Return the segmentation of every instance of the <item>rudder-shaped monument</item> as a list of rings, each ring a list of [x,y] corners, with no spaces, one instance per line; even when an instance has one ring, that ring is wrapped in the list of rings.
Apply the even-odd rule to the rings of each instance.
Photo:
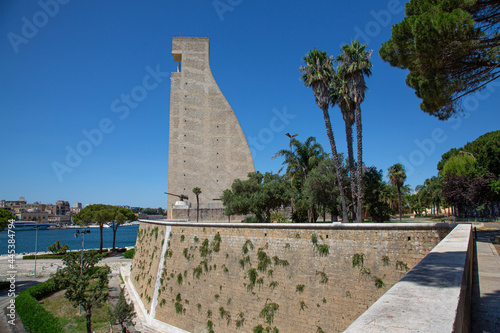
[[[255,170],[251,153],[247,141],[239,123],[231,107],[219,88],[211,72],[209,61],[209,38],[173,37],[172,52],[175,61],[179,61],[178,70],[171,75],[168,178],[168,192],[193,196],[192,189],[198,186],[202,191],[200,198],[201,204],[211,203],[220,197],[225,189],[230,188],[235,178],[246,178],[248,173]],[[174,197],[169,197],[167,202],[170,209],[175,201]]]

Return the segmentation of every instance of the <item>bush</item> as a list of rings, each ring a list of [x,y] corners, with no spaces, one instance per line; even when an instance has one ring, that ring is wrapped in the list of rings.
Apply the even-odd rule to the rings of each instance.
[[[63,333],[64,331],[61,324],[55,316],[48,312],[39,304],[38,300],[43,297],[58,290],[59,289],[53,278],[43,283],[38,284],[23,291],[16,297],[15,302],[16,310],[19,315],[26,330],[30,332],[43,333]]]
[[[8,281],[0,281],[0,290],[8,289],[10,288],[10,284],[12,284]]]
[[[133,248],[124,252],[124,257],[126,258],[133,259],[135,252],[135,248]]]
[[[66,254],[38,254],[36,259],[63,259],[65,255]],[[24,255],[22,260],[28,260],[35,259],[35,255]],[[102,258],[106,257],[108,254],[108,249],[103,249]],[[74,251],[69,251],[65,253],[81,252],[78,250]],[[93,251],[98,252],[98,250],[86,250],[85,253]]]
[[[245,218],[243,222],[246,223],[259,223],[259,221],[257,217],[255,216],[250,216],[246,218]]]
[[[287,223],[288,221],[288,220],[285,214],[278,212],[272,212],[271,215],[271,220],[272,222],[283,223]]]

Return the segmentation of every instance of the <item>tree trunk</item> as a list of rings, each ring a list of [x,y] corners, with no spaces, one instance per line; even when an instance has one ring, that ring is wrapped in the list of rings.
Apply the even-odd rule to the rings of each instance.
[[[356,120],[357,142],[357,156],[358,154],[357,161],[358,165],[357,166],[357,192],[358,190],[357,197],[358,211],[357,218],[358,218],[357,222],[362,224],[362,215],[363,183],[363,173],[362,150],[362,129],[361,114],[361,110],[359,105],[357,105],[356,110]]]
[[[352,218],[354,222],[356,219],[356,197],[357,193],[356,188],[356,173],[354,164],[353,153],[353,147],[352,126],[345,120],[346,142],[347,140],[348,157],[349,171],[351,184],[352,206]]]
[[[99,224],[100,234],[100,248],[99,253],[102,254],[103,252],[103,226],[104,222]]]
[[[90,309],[86,309],[86,319],[87,333],[92,333],[91,320],[91,309],[89,308]]]
[[[112,248],[113,252],[115,250],[115,246],[116,234],[118,228],[118,224],[115,224],[115,222],[113,222],[113,227],[112,225],[113,231],[113,239]]]
[[[400,222],[402,222],[402,212],[401,195],[401,191],[399,185],[397,188],[398,192],[398,196],[399,210]]]
[[[342,204],[343,223],[349,222],[347,213],[345,193],[344,190],[344,184],[341,171],[340,164],[337,153],[337,151],[332,129],[329,115],[328,110],[328,106],[322,110],[323,112],[327,133],[330,143],[335,167],[339,185],[339,190],[341,198]]]
[[[197,201],[197,222],[199,222],[199,196],[197,193],[196,197]]]

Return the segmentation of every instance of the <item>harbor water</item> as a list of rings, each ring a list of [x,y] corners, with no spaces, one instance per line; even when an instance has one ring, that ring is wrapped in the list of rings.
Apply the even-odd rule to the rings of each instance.
[[[29,253],[35,253],[35,244],[38,252],[48,252],[47,247],[59,240],[61,245],[68,244],[70,250],[81,250],[82,246],[82,236],[80,233],[76,239],[75,234],[78,229],[73,228],[38,230],[18,230],[12,229],[16,232],[13,237],[9,237],[7,227],[4,231],[0,232],[0,255],[8,254],[9,239],[14,239],[9,242],[14,242],[16,254]],[[124,226],[117,227],[115,246],[117,248],[131,247],[135,246],[139,224],[134,225]],[[100,245],[100,233],[99,228],[89,228],[90,233],[85,233],[84,244],[85,249],[98,249]],[[112,228],[103,228],[103,248],[112,248],[113,232]]]

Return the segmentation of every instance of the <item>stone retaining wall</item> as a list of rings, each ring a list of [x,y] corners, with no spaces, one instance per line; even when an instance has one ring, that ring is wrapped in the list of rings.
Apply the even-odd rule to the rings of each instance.
[[[168,332],[207,332],[211,329],[215,332],[248,332],[259,326],[275,328],[282,332],[340,332],[345,329],[434,248],[448,233],[454,225],[441,223],[423,224],[248,224],[173,223],[141,221],[130,278],[136,293],[144,306],[145,316],[152,327],[161,328]]]

